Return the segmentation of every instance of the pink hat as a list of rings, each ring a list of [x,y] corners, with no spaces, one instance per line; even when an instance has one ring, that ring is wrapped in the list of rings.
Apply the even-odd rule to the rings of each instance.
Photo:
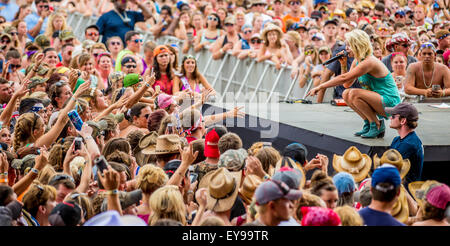
[[[447,49],[443,54],[444,61],[445,65],[446,65],[450,68],[449,60],[450,56],[450,49]]]
[[[404,33],[395,33],[390,40],[386,42],[386,49],[391,52],[394,52],[394,45],[402,43],[405,43],[409,45],[411,44],[411,41],[408,36]]]
[[[443,185],[436,186],[429,190],[426,196],[426,200],[433,206],[445,210],[447,206],[450,201],[450,187],[445,184],[441,184]]]
[[[319,207],[302,207],[301,210],[303,217],[301,222],[302,226],[338,226],[342,223],[339,217],[336,212],[335,213],[332,209]]]
[[[158,95],[157,99],[157,103],[159,108],[164,109],[168,108],[173,102],[173,98],[169,95],[163,93],[163,94]]]

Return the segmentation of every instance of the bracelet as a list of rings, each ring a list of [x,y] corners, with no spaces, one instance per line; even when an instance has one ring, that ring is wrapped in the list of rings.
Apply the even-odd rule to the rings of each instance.
[[[193,194],[195,193],[191,190],[189,190],[188,189],[187,194]]]
[[[445,88],[443,91],[442,97],[445,97]]]
[[[264,182],[265,181],[270,179],[270,176],[266,174],[263,178]]]
[[[145,83],[145,84],[148,88],[152,86],[148,83]]]
[[[39,170],[35,168],[32,168],[31,171],[32,172],[36,174],[40,173],[39,172]]]
[[[115,190],[109,190],[105,192],[107,196],[108,195],[117,195],[119,193],[118,189],[113,189]]]
[[[1,175],[8,176],[8,172],[4,172],[0,174]]]
[[[92,136],[88,136],[83,139],[86,140],[93,139],[93,137]]]

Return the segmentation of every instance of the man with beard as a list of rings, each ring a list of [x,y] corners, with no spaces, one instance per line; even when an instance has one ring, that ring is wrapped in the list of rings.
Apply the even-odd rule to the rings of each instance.
[[[141,3],[136,0],[130,0],[130,2],[137,5],[143,12],[131,11],[126,11],[127,0],[113,0],[114,9],[102,15],[98,20],[96,24],[99,30],[99,34],[103,35],[102,42],[105,43],[107,39],[113,36],[117,36],[121,37],[122,41],[125,42],[125,34],[129,31],[134,30],[135,22],[143,22],[147,19],[151,17],[151,13],[149,9],[142,3]]]

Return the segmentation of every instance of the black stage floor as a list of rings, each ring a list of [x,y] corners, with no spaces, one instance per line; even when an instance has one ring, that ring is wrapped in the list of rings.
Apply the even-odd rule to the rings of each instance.
[[[270,141],[274,147],[280,151],[287,145],[293,142],[303,143],[308,149],[308,159],[313,158],[318,152],[326,155],[330,158],[329,170],[331,175],[333,172],[331,161],[334,153],[341,155],[351,146],[355,146],[362,152],[372,157],[376,153],[380,156],[390,145],[393,139],[397,134],[396,130],[389,128],[389,120],[385,121],[387,130],[384,138],[376,139],[363,139],[352,134],[361,129],[363,123],[359,116],[348,107],[338,107],[327,104],[292,104],[282,103],[273,105],[263,104],[258,106],[252,105],[244,105],[246,114],[245,119],[224,122],[229,130],[238,134],[243,139],[244,147],[249,148],[255,141]],[[431,107],[427,104],[415,104],[419,112],[419,125],[416,132],[423,142],[425,154],[425,160],[423,174],[423,179],[435,179],[441,182],[450,183],[450,109],[439,109]],[[207,116],[211,111],[222,112],[223,108],[230,109],[234,105],[213,105],[204,105],[203,110]],[[261,135],[264,131],[266,136]]]

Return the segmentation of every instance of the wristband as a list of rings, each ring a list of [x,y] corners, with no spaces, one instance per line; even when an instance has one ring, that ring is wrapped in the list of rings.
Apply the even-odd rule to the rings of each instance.
[[[93,139],[93,137],[92,136],[88,136],[83,139],[86,140]]]
[[[35,168],[32,168],[31,171],[32,172],[36,174],[40,173],[39,172],[39,170]]]
[[[270,176],[266,174],[263,178],[264,182],[265,181],[270,179]]]
[[[145,84],[148,88],[152,86],[148,83],[145,83]]]
[[[5,173],[0,173],[3,175],[8,176],[8,172],[3,172]]]
[[[117,195],[119,193],[118,189],[113,189],[115,190],[109,190],[105,192],[107,196],[108,195]]]

